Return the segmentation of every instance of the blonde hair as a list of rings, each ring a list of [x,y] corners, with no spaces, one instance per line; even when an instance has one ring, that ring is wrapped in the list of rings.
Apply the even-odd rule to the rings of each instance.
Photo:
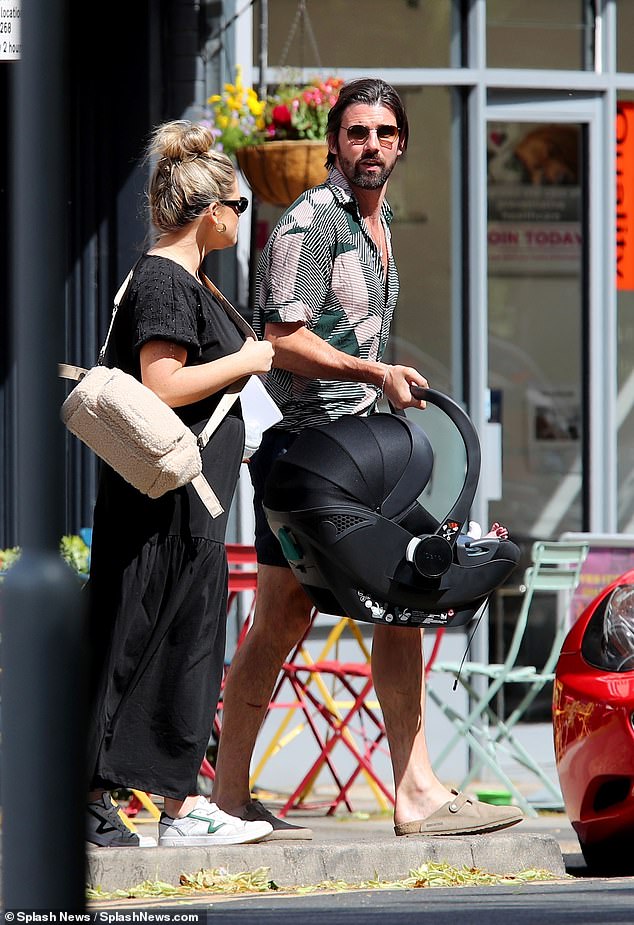
[[[148,189],[148,199],[152,223],[160,232],[172,232],[185,226],[195,219],[212,203],[224,198],[231,198],[234,192],[235,176],[234,167],[227,156],[213,149],[214,140],[212,133],[203,125],[179,119],[161,125],[154,130],[146,151],[147,158],[155,162]]]

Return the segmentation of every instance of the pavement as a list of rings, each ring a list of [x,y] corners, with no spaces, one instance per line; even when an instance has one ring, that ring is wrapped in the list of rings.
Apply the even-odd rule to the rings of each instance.
[[[266,867],[269,877],[281,887],[309,886],[328,881],[342,881],[352,884],[378,879],[393,881],[407,876],[411,870],[427,862],[447,863],[453,867],[478,868],[493,874],[506,875],[528,870],[546,871],[558,879],[568,873],[583,873],[584,864],[575,832],[564,813],[546,812],[505,830],[487,835],[425,837],[421,836],[395,837],[391,815],[364,810],[327,816],[323,810],[292,811],[287,817],[288,821],[308,826],[315,832],[312,841],[275,840],[252,845],[209,848],[164,848],[88,849],[87,885],[107,892],[129,889],[149,880],[178,885],[182,874],[196,874],[200,869],[220,868],[233,875]],[[139,832],[156,836],[157,822],[144,812],[134,820]],[[275,802],[265,800],[267,807],[275,812]]]

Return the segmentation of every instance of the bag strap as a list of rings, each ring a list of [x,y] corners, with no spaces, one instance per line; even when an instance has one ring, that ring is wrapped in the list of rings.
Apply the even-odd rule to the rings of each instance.
[[[219,516],[225,511],[217,496],[211,487],[205,476],[202,474],[194,477],[190,483],[209,512],[213,519]]]
[[[237,399],[242,389],[246,383],[249,377],[245,377],[231,384],[226,390],[197,439],[201,451],[205,448],[210,438]]]
[[[200,277],[205,286],[212,292],[221,306],[246,336],[258,340],[257,335],[253,329],[238,311],[215,285],[205,274],[201,272]]]
[[[113,301],[113,310],[105,340],[98,354],[98,365],[103,365],[108,343],[113,329],[114,323],[119,307],[131,280],[137,264],[135,264],[126,277],[116,294]],[[88,372],[87,368],[76,366],[69,364],[58,364],[58,377],[78,381]]]
[[[60,364],[58,366],[58,377],[78,381],[89,371],[85,368],[67,364]]]
[[[98,359],[98,365],[103,365],[108,344],[113,328],[116,316],[121,302],[127,290],[137,264],[135,264],[121,285],[114,298],[113,303],[113,309],[109,326],[105,340],[99,352]]]
[[[211,435],[234,402],[250,377],[246,376],[230,385],[198,438],[201,449],[206,445]],[[203,283],[211,292],[221,306],[245,336],[257,340],[257,335],[253,329],[233,305],[206,275],[201,271],[200,276]]]

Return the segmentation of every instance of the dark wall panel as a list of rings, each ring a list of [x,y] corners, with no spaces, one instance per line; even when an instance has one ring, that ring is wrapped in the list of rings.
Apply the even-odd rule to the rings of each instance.
[[[65,234],[67,257],[67,304],[59,307],[65,318],[66,344],[64,360],[88,367],[95,362],[110,319],[112,298],[146,242],[147,232],[143,191],[147,175],[141,156],[152,128],[165,119],[181,118],[194,99],[201,24],[199,4],[191,0],[141,0],[132,4],[104,7],[95,20],[94,5],[68,0],[68,27],[70,62],[68,111],[69,157],[69,192],[65,228],[46,231]],[[17,476],[12,451],[15,416],[9,343],[9,250],[10,222],[8,189],[10,141],[6,132],[0,142],[0,548],[15,544],[15,514],[13,500]],[[75,532],[91,523],[97,483],[97,464],[94,456],[69,435],[66,440],[67,468],[66,491],[66,532]],[[10,125],[10,66],[0,63],[0,116],[3,125]],[[42,141],[42,169],[46,170],[46,138]]]

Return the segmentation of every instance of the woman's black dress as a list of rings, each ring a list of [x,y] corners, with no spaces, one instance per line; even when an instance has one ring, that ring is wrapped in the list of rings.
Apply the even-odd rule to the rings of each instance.
[[[88,767],[91,788],[123,786],[179,799],[196,792],[197,774],[209,740],[223,672],[227,589],[227,568],[224,542],[227,518],[243,453],[244,431],[239,401],[235,403],[203,451],[203,470],[226,512],[214,520],[189,484],[154,501],[136,490],[103,464],[94,518],[90,581],[91,703]],[[139,348],[149,340],[166,339],[187,347],[187,365],[207,362],[239,350],[245,338],[212,295],[179,265],[163,257],[145,256],[139,261],[118,313],[105,361],[140,378]],[[196,433],[201,431],[222,394],[218,393],[203,401],[175,410]]]

